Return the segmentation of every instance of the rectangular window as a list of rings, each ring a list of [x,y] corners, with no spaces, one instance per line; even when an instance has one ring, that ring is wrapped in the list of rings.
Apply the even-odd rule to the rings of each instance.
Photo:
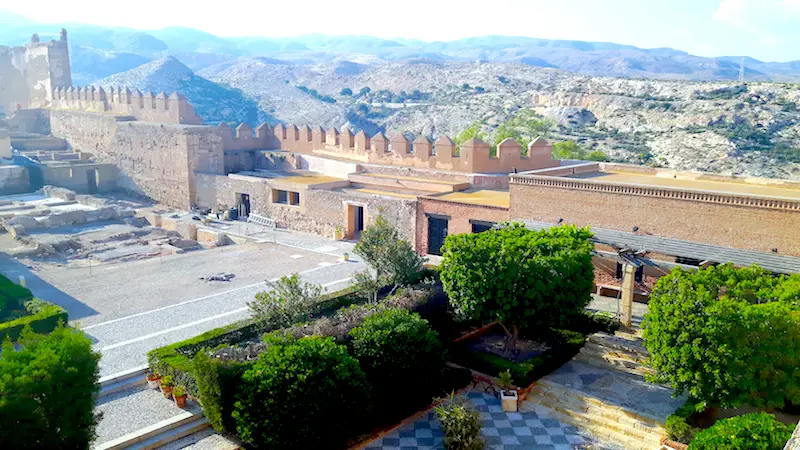
[[[296,206],[300,204],[300,193],[298,192],[289,192],[289,203],[290,205],[294,205]]]
[[[495,224],[494,222],[484,221],[471,219],[470,221],[472,228],[472,233],[479,233],[491,230]]]
[[[289,203],[288,198],[288,192],[284,190],[273,190],[273,203],[283,204],[287,204]]]

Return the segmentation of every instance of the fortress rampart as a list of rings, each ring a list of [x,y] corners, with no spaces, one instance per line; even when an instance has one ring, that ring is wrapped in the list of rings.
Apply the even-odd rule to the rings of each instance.
[[[514,171],[524,171],[559,166],[559,161],[552,159],[552,147],[544,138],[536,138],[524,152],[519,143],[510,138],[504,140],[497,147],[496,155],[492,155],[491,146],[479,139],[472,139],[458,146],[450,137],[442,136],[434,142],[424,136],[418,136],[412,140],[399,132],[390,139],[380,132],[369,138],[363,130],[354,135],[347,127],[340,131],[334,128],[328,130],[318,127],[312,129],[307,126],[286,125],[280,124],[273,128],[263,124],[256,128],[255,133],[249,125],[243,124],[233,129],[224,124],[219,126],[225,150],[281,149],[301,153],[312,154],[367,163],[462,172],[467,173],[510,173]]]
[[[112,87],[107,90],[102,87],[89,86],[85,87],[56,87],[52,93],[51,108],[86,112],[114,114],[120,116],[128,116],[140,121],[175,124],[200,125],[204,122],[195,113],[194,109],[184,96],[176,92],[169,95],[162,93],[154,94],[148,91],[143,93],[136,89],[132,91],[125,87]]]

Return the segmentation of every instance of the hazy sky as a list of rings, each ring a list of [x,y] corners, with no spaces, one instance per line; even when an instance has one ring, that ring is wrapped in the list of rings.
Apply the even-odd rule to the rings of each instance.
[[[309,33],[371,35],[386,38],[406,37],[427,40],[447,40],[491,34],[517,35],[543,38],[606,41],[645,47],[670,47],[705,56],[749,55],[767,61],[800,60],[800,0],[459,0],[358,0],[232,1],[136,0],[130,1],[82,0],[0,0],[0,7],[36,20],[48,22],[75,22],[146,29],[179,26],[193,27],[222,36],[290,36]]]

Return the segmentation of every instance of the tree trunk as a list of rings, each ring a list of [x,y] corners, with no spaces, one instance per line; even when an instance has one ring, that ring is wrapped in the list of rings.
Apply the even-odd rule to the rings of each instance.
[[[498,322],[505,332],[507,336],[505,350],[506,356],[515,357],[514,353],[516,350],[516,345],[518,340],[519,330],[518,325],[512,325],[510,330],[503,323],[498,321]]]

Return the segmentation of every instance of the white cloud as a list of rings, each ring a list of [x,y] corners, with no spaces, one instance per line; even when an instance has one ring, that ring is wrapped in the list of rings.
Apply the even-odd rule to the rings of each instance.
[[[746,0],[721,0],[720,3],[712,16],[713,20],[727,23],[736,26],[744,26],[747,22],[747,14],[748,6]]]

